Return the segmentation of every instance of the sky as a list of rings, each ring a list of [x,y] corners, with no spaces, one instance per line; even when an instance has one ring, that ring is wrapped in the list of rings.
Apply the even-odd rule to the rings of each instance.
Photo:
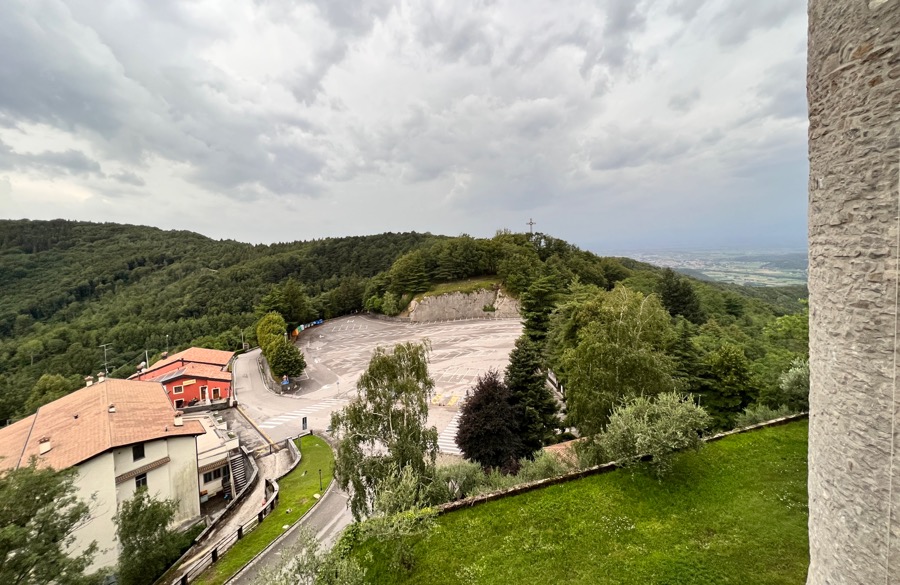
[[[488,237],[500,229],[541,231],[598,252],[626,249],[800,248],[805,247],[807,186],[806,3],[796,0],[407,1],[156,0],[6,0],[0,10],[0,218],[69,219],[118,222],[196,231],[211,237],[257,243],[404,231]]]

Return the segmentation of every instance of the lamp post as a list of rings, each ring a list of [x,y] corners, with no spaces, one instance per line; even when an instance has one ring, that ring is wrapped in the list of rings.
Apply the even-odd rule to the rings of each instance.
[[[317,470],[319,471],[320,489],[320,493],[323,489],[322,476],[322,471],[321,469]]]

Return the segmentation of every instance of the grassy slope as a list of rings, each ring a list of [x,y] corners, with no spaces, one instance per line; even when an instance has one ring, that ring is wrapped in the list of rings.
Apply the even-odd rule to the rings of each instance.
[[[325,441],[314,436],[301,437],[299,446],[302,453],[301,463],[289,474],[279,481],[279,504],[273,513],[264,520],[261,524],[225,553],[216,564],[202,574],[196,583],[206,585],[220,585],[232,576],[256,555],[283,532],[283,525],[293,525],[316,501],[312,494],[319,493],[319,479],[318,470],[322,469],[322,482],[326,488],[332,479],[333,467],[333,457],[332,450]]]
[[[439,283],[434,285],[430,290],[417,296],[416,299],[421,301],[423,298],[458,292],[466,294],[486,289],[490,290],[500,285],[501,279],[496,276],[485,276],[456,281]]]
[[[618,471],[505,499],[441,516],[431,536],[415,545],[416,565],[408,576],[391,575],[373,542],[358,548],[359,558],[372,551],[375,557],[369,564],[369,575],[375,583],[529,583],[539,579],[542,583],[727,584],[804,584],[808,562],[806,472],[807,422],[801,422],[737,436],[707,446],[702,453],[681,454],[675,475],[661,483],[640,472]]]

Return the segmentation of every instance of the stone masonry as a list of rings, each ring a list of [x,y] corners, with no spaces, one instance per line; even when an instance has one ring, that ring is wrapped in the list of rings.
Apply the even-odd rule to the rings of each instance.
[[[808,98],[809,102],[809,256],[811,387],[809,462],[809,531],[811,562],[808,584],[900,584],[900,392],[898,388],[898,258],[900,254],[900,6],[900,0],[809,0]]]

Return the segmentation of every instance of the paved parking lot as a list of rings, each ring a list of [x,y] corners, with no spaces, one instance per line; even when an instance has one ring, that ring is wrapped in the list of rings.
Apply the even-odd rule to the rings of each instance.
[[[435,393],[430,407],[429,422],[437,427],[440,433],[442,450],[449,453],[458,453],[451,437],[455,434],[456,414],[469,389],[473,386],[478,376],[491,368],[504,369],[515,340],[521,333],[521,323],[517,320],[468,320],[427,323],[410,323],[382,320],[360,315],[340,318],[303,332],[298,342],[306,357],[308,366],[305,379],[300,382],[296,396],[310,399],[309,414],[341,407],[345,402],[354,397],[356,380],[366,367],[375,348],[380,345],[390,347],[397,343],[429,339],[432,348],[429,370],[435,382]]]

